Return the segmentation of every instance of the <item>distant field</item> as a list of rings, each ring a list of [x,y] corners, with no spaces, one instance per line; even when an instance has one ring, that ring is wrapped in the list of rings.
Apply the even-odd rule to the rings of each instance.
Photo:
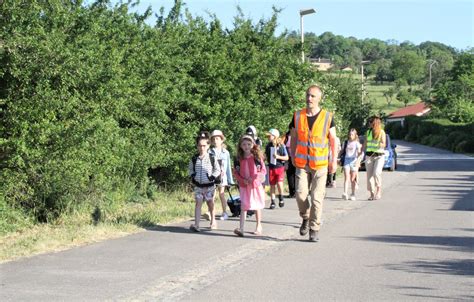
[[[364,101],[368,102],[369,100],[374,106],[374,110],[378,112],[381,111],[388,114],[401,108],[404,107],[404,103],[401,102],[396,99],[396,96],[393,96],[390,106],[388,104],[386,99],[383,95],[383,93],[395,85],[390,84],[386,84],[380,85],[381,84],[376,84],[372,81],[368,80],[365,84],[365,88],[367,92],[367,96],[365,97]],[[414,104],[420,101],[418,98],[415,102],[407,104],[409,105]]]
[[[392,101],[389,107],[386,99],[383,95],[383,93],[395,85],[391,83],[378,84],[371,78],[365,80],[364,85],[365,90],[367,94],[366,94],[364,98],[364,102],[369,102],[373,104],[373,110],[377,113],[381,111],[386,114],[390,114],[392,112],[404,107],[404,103],[397,100],[395,94],[392,98]],[[347,72],[342,73],[334,73],[334,75],[351,77],[356,80],[360,81],[360,74]],[[414,104],[420,102],[419,98],[415,102],[407,104],[409,105]],[[409,87],[403,87],[403,89],[407,89]]]

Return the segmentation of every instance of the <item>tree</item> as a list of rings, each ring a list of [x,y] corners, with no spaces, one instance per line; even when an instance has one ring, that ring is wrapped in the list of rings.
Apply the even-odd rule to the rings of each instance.
[[[341,74],[336,75],[332,74],[325,74],[321,80],[325,92],[324,105],[329,107],[332,111],[336,112],[336,118],[337,130],[345,135],[350,128],[354,128],[359,129],[363,128],[364,124],[371,112],[372,106],[371,102],[363,105],[361,105],[361,88],[360,81],[351,77],[342,76]]]
[[[167,15],[162,11],[153,27],[144,22],[151,13],[138,14],[129,12],[131,2],[111,6],[109,1],[100,0],[84,6],[82,2],[60,0],[24,2],[10,0],[3,3],[0,21],[0,143],[0,199],[8,202],[10,206],[30,212],[40,221],[47,221],[78,207],[95,207],[114,198],[116,190],[128,195],[112,202],[123,203],[138,196],[147,198],[152,178],[158,183],[177,183],[186,179],[188,160],[195,151],[195,135],[200,130],[222,129],[231,148],[247,125],[254,124],[260,129],[276,128],[286,129],[294,110],[301,107],[300,97],[306,85],[320,77],[310,66],[299,61],[300,46],[288,41],[287,36],[275,34],[278,10],[267,20],[261,20],[255,24],[241,14],[237,15],[232,29],[223,29],[217,17],[207,23],[204,19],[190,15],[179,0]]]
[[[383,95],[386,99],[388,106],[390,106],[393,99],[393,96],[397,94],[397,92],[396,88],[392,87],[387,90],[383,92]]]
[[[449,73],[445,80],[442,81],[437,84],[433,93],[433,98],[430,102],[440,117],[447,117],[454,122],[459,122],[470,123],[474,122],[474,52],[465,52],[458,56],[455,61],[452,69]]]
[[[396,99],[403,103],[405,107],[410,103],[411,103],[415,102],[416,98],[416,96],[409,91],[407,90],[400,90],[397,94]]]
[[[380,84],[384,83],[382,82],[393,81],[394,79],[391,67],[393,65],[392,64],[391,60],[385,59],[381,59],[369,65],[376,69],[375,76],[375,80],[381,83]]]
[[[400,79],[404,80],[411,86],[415,84],[420,83],[423,78],[424,80],[425,61],[423,57],[416,52],[412,50],[402,50],[395,55],[392,62],[392,69],[395,79]]]
[[[425,76],[425,80],[428,84],[429,80],[429,66],[432,62],[436,62],[432,65],[431,72],[431,87],[435,86],[437,82],[441,80],[448,75],[448,72],[452,69],[454,62],[454,56],[450,52],[442,50],[443,49],[433,48],[429,53],[427,57],[426,71]]]

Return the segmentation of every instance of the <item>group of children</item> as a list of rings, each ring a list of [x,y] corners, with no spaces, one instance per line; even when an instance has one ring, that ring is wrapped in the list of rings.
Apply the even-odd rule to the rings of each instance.
[[[234,184],[234,176],[237,182],[239,189],[241,205],[240,222],[239,226],[233,232],[240,237],[244,237],[244,227],[247,211],[252,210],[256,215],[256,227],[253,234],[258,235],[262,234],[262,210],[265,206],[266,195],[264,185],[270,184],[270,209],[276,208],[276,201],[277,197],[279,207],[284,207],[283,186],[285,167],[290,158],[287,148],[277,129],[270,129],[267,133],[268,143],[263,154],[261,141],[257,136],[257,132],[254,126],[249,126],[244,134],[240,137],[237,149],[237,155],[232,168],[231,157],[224,143],[225,137],[221,130],[215,130],[210,134],[203,131],[196,139],[198,152],[189,163],[189,173],[194,186],[195,210],[195,222],[189,228],[199,233],[202,203],[206,201],[210,214],[210,229],[217,229],[216,217],[214,207],[214,197],[216,193],[221,202],[223,211],[220,217],[221,220],[226,220],[229,216],[226,211],[227,207],[227,201],[225,195],[225,188]],[[355,193],[357,186],[358,171],[363,155],[356,129],[351,129],[340,151],[340,164],[343,168],[344,174],[344,191],[342,198],[346,200],[356,200]],[[351,187],[351,195],[348,194],[349,186]],[[268,172],[265,162],[265,158],[268,165]]]
[[[223,211],[220,220],[226,220],[229,216],[226,211],[227,207],[227,201],[225,197],[225,188],[234,184],[234,176],[238,185],[239,189],[241,207],[239,228],[234,229],[234,233],[240,237],[244,237],[244,226],[248,210],[252,210],[256,216],[256,227],[253,234],[258,235],[262,234],[262,226],[261,222],[262,210],[265,206],[266,193],[264,187],[267,181],[270,185],[271,209],[276,207],[275,200],[278,196],[278,203],[279,207],[284,207],[283,184],[285,172],[285,162],[289,159],[287,150],[280,137],[278,130],[272,128],[267,134],[269,141],[265,148],[265,155],[262,151],[262,142],[257,136],[257,132],[254,126],[249,126],[239,140],[236,159],[232,169],[230,155],[224,143],[225,137],[221,130],[215,130],[210,134],[202,131],[196,139],[196,144],[198,152],[189,163],[189,174],[194,185],[195,211],[195,220],[190,229],[200,233],[200,222],[202,203],[206,202],[209,210],[210,218],[210,229],[217,229],[216,217],[214,207],[214,198],[216,192],[221,202]],[[268,163],[268,175],[265,159]]]

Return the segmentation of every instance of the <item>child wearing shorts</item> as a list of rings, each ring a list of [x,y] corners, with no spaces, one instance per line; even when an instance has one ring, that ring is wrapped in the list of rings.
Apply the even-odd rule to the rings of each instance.
[[[269,179],[271,199],[270,209],[274,209],[276,206],[275,202],[276,194],[276,188],[278,191],[279,207],[284,207],[283,190],[283,184],[285,173],[285,163],[289,158],[286,147],[281,141],[279,131],[272,128],[267,132],[267,136],[269,141],[265,149],[265,153],[268,164],[269,170]]]
[[[195,223],[190,225],[190,229],[196,232],[200,232],[200,223],[202,203],[206,201],[210,214],[210,229],[217,229],[217,224],[215,220],[214,201],[215,185],[214,180],[221,175],[220,167],[215,157],[209,154],[210,141],[209,132],[202,132],[196,139],[196,143],[198,151],[193,157],[189,163],[189,174],[194,187],[195,211]]]
[[[341,197],[345,200],[349,199],[355,201],[356,199],[355,192],[357,187],[357,183],[358,173],[362,156],[361,145],[358,138],[357,131],[354,129],[350,129],[347,140],[344,143],[343,148],[341,151],[341,165],[343,166],[344,176],[344,192]],[[349,198],[348,192],[349,182],[351,185],[351,194]]]

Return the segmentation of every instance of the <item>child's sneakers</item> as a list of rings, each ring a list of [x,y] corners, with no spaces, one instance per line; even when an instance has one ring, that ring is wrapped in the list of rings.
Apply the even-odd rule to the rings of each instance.
[[[237,228],[235,229],[234,230],[234,234],[235,234],[240,237],[244,237],[244,234],[242,230],[238,228]]]
[[[272,200],[269,208],[271,209],[275,209],[276,205],[274,201],[275,200]]]
[[[191,224],[189,228],[191,230],[195,232],[200,232],[200,228],[196,226],[193,224]]]
[[[277,196],[279,197],[279,206],[280,208],[284,207],[284,199],[282,195]]]
[[[344,200],[348,200],[349,198],[348,199],[348,194],[347,193],[343,193],[342,195],[342,199]]]
[[[356,201],[356,198],[354,194],[353,193],[350,197],[351,202],[352,201]]]
[[[228,214],[225,212],[224,211],[220,217],[220,220],[227,220],[228,218]]]

